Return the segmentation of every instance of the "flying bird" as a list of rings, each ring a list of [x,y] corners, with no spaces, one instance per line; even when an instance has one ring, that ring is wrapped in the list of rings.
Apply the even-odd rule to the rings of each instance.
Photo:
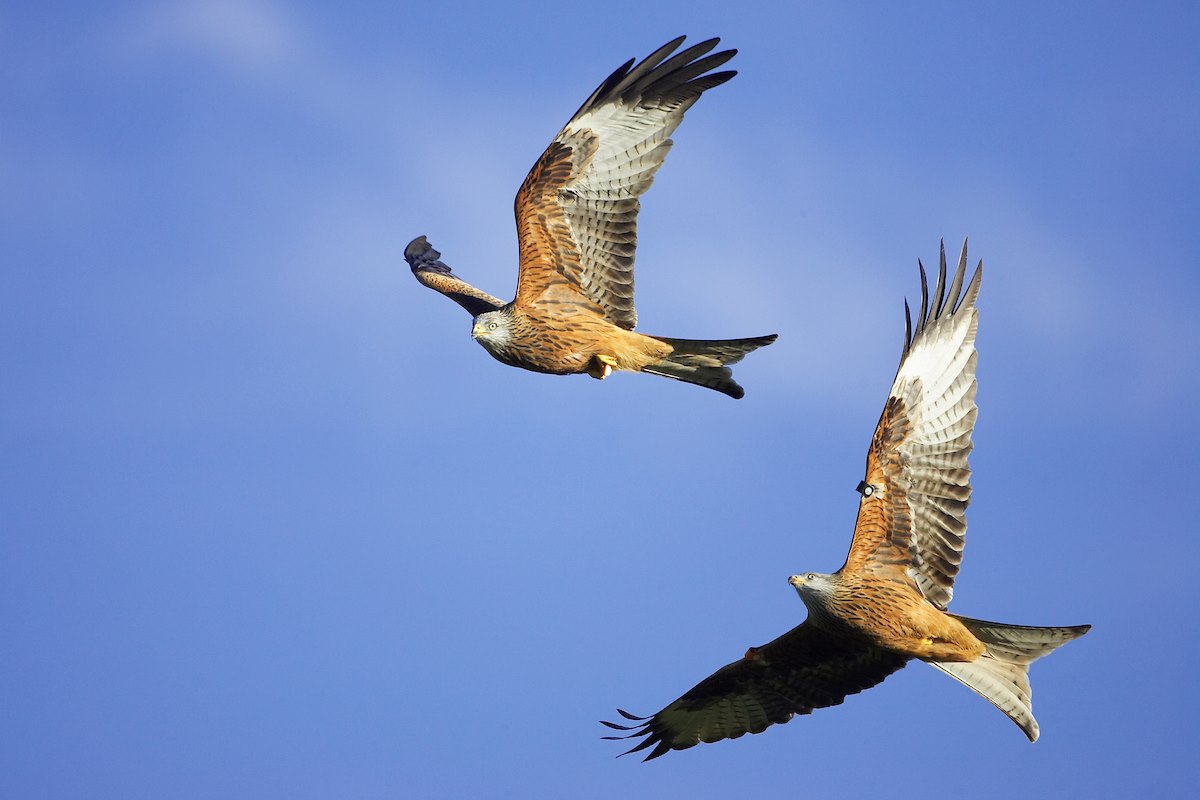
[[[982,274],[982,261],[964,290],[968,251],[965,244],[948,292],[945,252],[942,246],[936,287],[930,297],[924,267],[920,266],[922,297],[914,331],[907,303],[904,347],[900,364],[868,451],[855,531],[846,561],[834,574],[802,573],[789,578],[808,610],[805,622],[765,645],[749,648],[742,659],[723,667],[650,718],[617,711],[634,725],[603,722],[611,728],[633,732],[607,739],[642,739],[625,754],[651,749],[645,760],[701,743],[739,737],[843,701],[845,697],[874,686],[915,658],[933,665],[992,702],[1035,741],[1040,731],[1032,713],[1029,663],[1087,632],[1091,627],[1027,627],[978,620],[946,612],[963,553],[966,508],[971,494],[968,461],[976,415],[976,301]]]
[[[587,374],[602,380],[616,370],[644,372],[696,384],[739,398],[745,394],[728,369],[748,353],[775,340],[775,335],[729,340],[695,340],[649,336],[634,332],[637,318],[633,300],[633,270],[640,196],[647,190],[673,143],[669,137],[702,93],[733,78],[735,71],[711,72],[735,56],[736,49],[709,54],[720,41],[714,38],[673,54],[685,39],[681,36],[661,47],[637,64],[631,59],[605,79],[561,130],[529,172],[516,196],[515,211],[519,242],[519,270],[515,299],[508,304],[462,281],[441,259],[424,235],[408,244],[404,256],[418,281],[457,302],[474,317],[472,336],[496,359],[508,365],[550,374]]]

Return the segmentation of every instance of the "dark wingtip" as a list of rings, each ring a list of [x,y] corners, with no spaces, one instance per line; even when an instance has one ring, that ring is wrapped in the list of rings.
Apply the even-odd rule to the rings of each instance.
[[[945,292],[946,287],[947,267],[945,253],[944,240],[940,240],[939,251],[939,261],[938,276],[932,296],[931,314],[934,319],[940,318],[944,307],[946,303]],[[954,304],[951,303],[951,310]]]
[[[915,341],[927,327],[947,314],[956,315],[962,307],[972,305],[977,297],[982,271],[982,259],[967,286],[963,289],[967,263],[967,238],[963,242],[963,246],[953,275],[947,284],[949,273],[943,237],[939,242],[938,275],[931,295],[926,270],[922,261],[917,259],[921,282],[921,305],[918,313],[913,318],[907,299],[905,303],[905,338],[902,358],[908,354]]]
[[[453,274],[449,266],[440,261],[441,253],[432,247],[428,241],[426,235],[422,235],[411,241],[404,250],[404,257],[413,272],[424,271],[430,271],[448,275]]]
[[[926,271],[921,260],[918,259],[921,283],[921,307],[917,322],[917,331],[923,331],[928,321],[929,302],[929,294],[927,276]]]
[[[605,720],[600,720],[601,724],[615,730],[627,731],[634,729],[639,726],[629,726]],[[602,737],[605,738],[625,738],[623,737]]]
[[[952,314],[956,313],[961,306],[962,300],[961,290],[965,274],[967,253],[966,248],[966,240],[964,239],[963,248],[959,258],[947,297],[947,306]]]
[[[427,235],[421,235],[412,240],[406,247],[404,251],[404,258],[411,264],[416,259],[432,248],[427,239]]]
[[[644,717],[633,714],[623,709],[617,708],[618,713],[626,720],[638,723],[634,725],[625,725],[605,720],[600,720],[600,723],[612,729],[624,731],[630,731],[645,727],[644,723],[652,718],[650,717]],[[626,738],[631,738],[628,736],[621,736],[617,737],[609,736],[603,738],[617,739]]]
[[[910,307],[907,299],[904,300],[905,318],[905,329],[903,353],[907,354],[911,346],[913,333]]]
[[[618,758],[645,750],[653,745],[654,749],[644,760],[655,758],[670,750],[670,746],[663,744],[661,736],[650,729],[654,717],[644,717],[633,714],[623,709],[617,708],[618,713],[625,719],[640,724],[630,725],[625,725],[603,720],[599,721],[604,725],[612,729],[628,732],[621,735],[608,735],[600,737],[605,740],[618,740],[641,739],[631,748],[619,754]]]

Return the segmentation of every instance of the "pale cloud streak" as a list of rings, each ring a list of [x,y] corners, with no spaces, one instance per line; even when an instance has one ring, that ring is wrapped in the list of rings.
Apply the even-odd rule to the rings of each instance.
[[[283,8],[267,0],[177,0],[169,3],[154,5],[144,9],[122,26],[120,43],[131,52],[157,56],[182,53],[200,57],[244,75],[260,77],[278,74],[302,59],[309,46],[301,25]]]

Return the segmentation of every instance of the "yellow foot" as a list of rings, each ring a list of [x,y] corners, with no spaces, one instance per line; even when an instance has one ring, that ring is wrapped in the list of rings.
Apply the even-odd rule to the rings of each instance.
[[[594,357],[587,370],[588,374],[597,379],[602,380],[608,377],[612,372],[617,363],[611,356],[597,354]]]

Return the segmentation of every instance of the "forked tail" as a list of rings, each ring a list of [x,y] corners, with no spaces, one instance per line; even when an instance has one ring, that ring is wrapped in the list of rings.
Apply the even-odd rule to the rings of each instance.
[[[776,341],[777,335],[727,340],[694,340],[653,337],[673,347],[673,352],[663,359],[643,367],[642,371],[710,388],[737,399],[744,397],[744,389],[733,380],[729,365],[739,362],[747,353]]]
[[[1062,645],[1089,632],[1091,625],[1068,627],[1028,627],[982,621],[955,615],[986,647],[985,653],[973,662],[928,662],[956,679],[991,702],[1017,724],[1032,742],[1039,737],[1039,727],[1032,713],[1028,668],[1031,663]]]

